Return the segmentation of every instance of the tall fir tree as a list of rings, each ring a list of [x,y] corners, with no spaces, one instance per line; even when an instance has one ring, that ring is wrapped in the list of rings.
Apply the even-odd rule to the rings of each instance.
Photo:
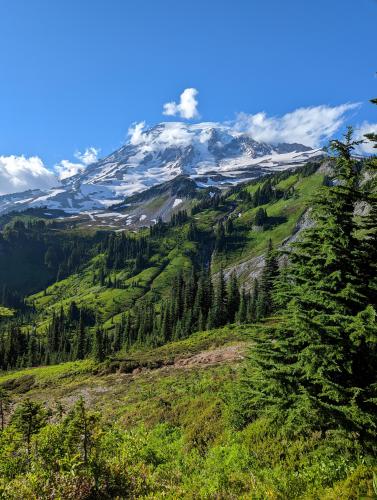
[[[99,362],[101,362],[105,359],[104,338],[104,334],[101,330],[99,326],[97,326],[95,330],[93,341],[92,350],[92,354],[95,360]]]
[[[232,323],[235,321],[236,315],[239,309],[241,297],[240,296],[238,281],[236,274],[232,273],[228,280],[227,287],[227,322]]]
[[[258,296],[256,307],[256,318],[261,319],[269,315],[273,312],[274,308],[273,293],[275,284],[279,274],[279,268],[276,253],[273,247],[271,239],[269,239],[265,262],[260,281]]]
[[[362,260],[361,243],[357,235],[357,226],[354,215],[355,204],[359,199],[359,166],[352,156],[353,149],[360,143],[352,140],[352,130],[348,129],[344,142],[332,141],[332,148],[337,156],[333,183],[319,193],[313,212],[314,226],[306,231],[300,241],[294,244],[289,258],[290,262],[284,277],[283,296],[279,301],[285,306],[279,326],[264,337],[256,337],[250,360],[254,370],[244,385],[250,416],[262,412],[279,421],[284,428],[292,432],[317,429],[333,429],[341,426],[370,436],[377,434],[376,373],[363,376],[357,363],[360,346],[364,341],[372,346],[375,340],[376,314],[363,292],[363,286],[360,270],[365,264]]]
[[[227,315],[227,294],[225,278],[224,273],[222,267],[220,269],[216,284],[212,307],[211,308],[211,327],[218,327],[226,324],[228,320]]]
[[[372,147],[376,150],[376,154],[368,158],[366,162],[365,161],[368,180],[363,186],[363,200],[369,208],[367,214],[362,217],[361,226],[361,230],[365,232],[366,236],[364,242],[364,246],[366,262],[370,263],[369,267],[365,269],[364,278],[367,289],[366,293],[368,294],[371,303],[377,304],[377,133],[372,132],[365,135],[366,140],[371,143]],[[372,99],[371,102],[377,106],[377,99]]]
[[[79,321],[76,334],[76,340],[75,359],[80,360],[85,358],[86,352],[86,333],[84,321],[83,314],[82,310],[80,310],[80,314]]]

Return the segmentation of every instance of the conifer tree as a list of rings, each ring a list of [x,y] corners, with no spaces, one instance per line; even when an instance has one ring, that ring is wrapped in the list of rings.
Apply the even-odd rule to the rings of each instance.
[[[99,417],[98,413],[89,412],[82,397],[81,397],[70,412],[65,419],[64,423],[66,431],[66,440],[72,448],[79,448],[84,466],[88,465],[95,441],[95,434]]]
[[[41,404],[27,399],[16,408],[11,420],[16,429],[22,434],[26,444],[28,456],[30,453],[31,438],[35,434],[47,423],[48,414]]]
[[[234,322],[235,318],[240,306],[240,295],[238,282],[236,274],[233,272],[230,277],[227,284],[227,322],[232,323]]]
[[[361,226],[361,230],[365,232],[366,236],[364,242],[364,249],[365,265],[368,261],[370,263],[369,267],[364,265],[364,280],[367,287],[366,292],[372,304],[377,304],[377,133],[372,132],[364,136],[373,145],[373,149],[376,149],[376,154],[370,157],[365,163],[367,173],[370,180],[363,187],[363,199],[369,208],[369,212],[362,217]],[[372,99],[371,102],[377,106],[377,99]]]
[[[264,227],[265,224],[267,220],[267,213],[265,209],[263,208],[258,208],[255,215],[254,222],[256,226]]]
[[[227,295],[225,279],[223,270],[221,267],[219,274],[216,285],[213,303],[211,321],[215,327],[221,326],[226,324],[228,319],[227,316]]]
[[[219,252],[220,252],[224,249],[225,245],[226,238],[225,237],[225,231],[224,226],[222,222],[219,222],[216,228],[215,237],[215,250]]]
[[[313,211],[315,226],[307,230],[301,240],[294,244],[289,258],[290,262],[285,274],[284,299],[285,308],[280,326],[266,339],[256,338],[250,361],[255,368],[246,385],[249,402],[250,415],[263,411],[281,422],[283,427],[293,432],[308,429],[331,429],[340,426],[370,435],[377,433],[376,374],[364,376],[354,368],[361,340],[371,339],[376,326],[375,313],[365,297],[359,271],[363,264],[360,260],[360,241],[357,237],[354,213],[355,204],[359,197],[359,170],[357,162],[352,158],[352,152],[359,142],[352,140],[352,130],[348,129],[344,142],[332,141],[332,147],[337,155],[335,170],[336,183],[331,186],[322,188]]]
[[[120,350],[122,346],[123,342],[123,324],[121,323],[117,323],[115,327],[114,337],[112,349],[113,349],[113,352],[116,352]]]
[[[270,238],[268,245],[265,263],[261,277],[258,293],[258,298],[256,306],[256,318],[261,319],[271,314],[274,308],[273,295],[274,285],[278,277],[279,270],[278,263],[275,251],[274,251],[271,239]]]
[[[248,307],[247,314],[248,321],[252,322],[256,320],[257,318],[257,307],[259,300],[259,282],[256,278],[253,283],[253,285]]]
[[[216,328],[218,325],[219,327],[216,315],[216,311],[215,307],[211,307],[208,313],[207,321],[206,325],[206,329],[209,330]]]
[[[248,302],[249,302],[247,294],[244,288],[243,288],[240,294],[240,303],[239,308],[237,312],[236,319],[238,323],[246,323],[248,318],[248,313],[247,315],[248,309]]]
[[[353,372],[358,375],[357,383],[363,387],[368,386],[369,390],[365,390],[365,398],[369,394],[370,399],[376,398],[376,392],[372,384],[376,382],[377,350],[377,277],[377,155],[372,155],[364,162],[368,181],[363,183],[361,196],[368,209],[366,214],[362,216],[359,224],[361,232],[364,236],[360,256],[360,264],[358,268],[363,285],[362,293],[366,296],[370,305],[363,314],[362,322],[358,318],[354,318],[358,325],[354,334],[354,341],[356,345],[353,361]],[[377,134],[372,132],[365,135],[366,139],[371,142],[377,154]],[[377,99],[371,99],[372,104],[377,104]],[[365,324],[369,318],[369,324]]]
[[[34,328],[29,335],[27,351],[27,365],[30,366],[36,366],[38,363],[37,347],[37,343]]]
[[[104,338],[103,332],[99,327],[98,325],[95,331],[93,342],[92,353],[93,356],[96,361],[101,362],[105,359],[104,343],[103,336]]]
[[[80,310],[80,315],[76,336],[76,342],[75,359],[80,360],[85,358],[86,350],[86,334],[84,320],[82,310]]]

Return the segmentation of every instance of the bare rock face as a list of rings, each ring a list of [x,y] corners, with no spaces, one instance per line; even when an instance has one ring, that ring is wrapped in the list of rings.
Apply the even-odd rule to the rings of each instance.
[[[230,267],[224,270],[224,276],[227,281],[233,273],[236,275],[240,282],[242,282],[244,287],[247,291],[251,290],[253,283],[255,279],[259,278],[263,270],[265,262],[265,255],[261,255]]]
[[[333,172],[334,163],[334,159],[330,158],[328,158],[322,162],[320,167],[317,172],[325,175],[331,175]]]
[[[368,203],[363,201],[364,202],[358,202],[355,207],[355,215],[361,216],[365,216],[369,214],[371,209],[371,207]]]
[[[314,225],[314,221],[310,218],[311,209],[307,209],[302,215],[299,219],[297,223],[291,236],[290,236],[285,240],[283,242],[281,248],[285,250],[289,249],[289,245],[296,241],[301,234],[304,230],[308,229]]]
[[[246,291],[250,291],[252,288],[254,280],[260,277],[265,264],[265,256],[263,253],[262,255],[249,259],[245,261],[229,267],[224,270],[224,276],[227,281],[233,273],[234,273],[243,285]],[[291,236],[285,240],[280,247],[279,250],[289,251],[289,246],[296,241],[303,231],[313,226],[314,222],[310,217],[310,209],[305,211],[298,221]],[[279,257],[279,265],[282,266],[286,265],[288,258],[285,254]]]

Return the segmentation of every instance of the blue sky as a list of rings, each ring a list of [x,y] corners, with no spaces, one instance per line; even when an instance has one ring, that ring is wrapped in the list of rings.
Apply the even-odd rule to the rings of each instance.
[[[232,120],[238,112],[253,114],[263,111],[269,116],[281,116],[298,108],[323,105],[333,107],[348,103],[361,103],[361,107],[349,111],[343,118],[356,124],[377,122],[377,112],[366,102],[377,95],[377,34],[377,0],[318,0],[310,2],[299,0],[192,0],[188,2],[173,0],[148,0],[136,2],[124,0],[3,0],[0,4],[1,35],[0,60],[0,156],[20,155],[40,157],[46,167],[51,168],[63,159],[73,160],[75,153],[91,146],[101,150],[100,156],[110,153],[125,141],[128,129],[133,122],[145,121],[151,125],[162,120],[177,119],[161,114],[165,103],[177,100],[185,88],[197,88],[198,111],[202,121]]]

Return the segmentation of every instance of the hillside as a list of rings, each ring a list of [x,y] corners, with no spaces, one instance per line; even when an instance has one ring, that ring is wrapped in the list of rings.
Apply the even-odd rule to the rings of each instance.
[[[243,373],[243,360],[250,342],[250,333],[261,327],[251,325],[244,328],[230,328],[201,333],[158,349],[139,351],[99,365],[92,361],[73,362],[47,367],[27,369],[1,376],[0,384],[9,390],[17,404],[28,399],[45,404],[51,411],[52,423],[39,438],[40,457],[33,459],[33,471],[24,476],[17,476],[10,483],[4,478],[15,475],[4,470],[0,490],[6,498],[48,498],[50,487],[46,477],[54,487],[55,495],[63,494],[65,498],[86,498],[93,480],[97,476],[98,498],[130,497],[147,498],[281,498],[358,498],[360,494],[373,499],[371,478],[372,468],[365,461],[357,444],[340,435],[319,436],[314,434],[308,439],[297,438],[289,441],[270,429],[265,419],[258,420],[244,428],[240,428],[234,395]],[[69,419],[69,410],[80,402],[81,397],[92,416],[96,415],[94,434],[91,438],[91,460],[97,455],[97,473],[93,468],[93,476],[78,476],[73,472],[80,462],[74,446],[67,454],[60,438],[59,419]],[[56,453],[58,463],[66,463],[60,473],[52,473],[55,467],[48,457]],[[6,434],[2,439],[3,449],[0,458],[1,464],[9,447],[9,438]],[[48,455],[43,451],[48,434],[55,438],[48,447]]]
[[[362,438],[350,417],[343,426],[321,417],[303,430],[297,427],[307,416],[304,403],[286,410],[286,401],[295,394],[291,389],[300,373],[295,364],[287,379],[288,391],[273,388],[270,374],[282,372],[278,380],[285,380],[293,354],[286,353],[295,342],[285,342],[292,326],[299,325],[303,312],[292,322],[287,310],[298,302],[284,303],[291,290],[286,281],[287,252],[304,245],[304,257],[318,261],[324,252],[315,250],[323,241],[312,219],[318,200],[325,200],[324,224],[330,224],[327,239],[337,233],[326,198],[344,188],[331,180],[335,161],[323,160],[268,175],[220,190],[200,188],[184,175],[139,193],[113,207],[105,218],[81,213],[67,219],[60,211],[32,208],[0,217],[0,281],[3,285],[0,312],[0,419],[4,428],[0,435],[0,496],[11,499],[58,498],[254,498],[293,499],[374,498],[375,448],[368,433]],[[346,316],[347,328],[362,324],[373,340],[373,315],[367,307],[354,321]],[[278,416],[263,406],[283,398]],[[365,164],[357,163],[365,187],[374,187],[364,172]],[[370,347],[371,358],[364,370],[366,378],[373,370],[374,349]],[[352,211],[349,217],[358,221],[370,215]],[[346,259],[351,246],[347,243],[340,259]],[[306,350],[314,338],[302,340]],[[310,293],[308,300],[315,301],[320,295]],[[266,397],[267,390],[275,391],[273,398]],[[356,228],[361,237],[369,230]],[[139,223],[123,224],[134,217]],[[309,246],[304,240],[315,234]],[[299,283],[305,271],[298,269]],[[318,362],[315,354],[307,362]],[[286,352],[277,356],[282,345]]]

